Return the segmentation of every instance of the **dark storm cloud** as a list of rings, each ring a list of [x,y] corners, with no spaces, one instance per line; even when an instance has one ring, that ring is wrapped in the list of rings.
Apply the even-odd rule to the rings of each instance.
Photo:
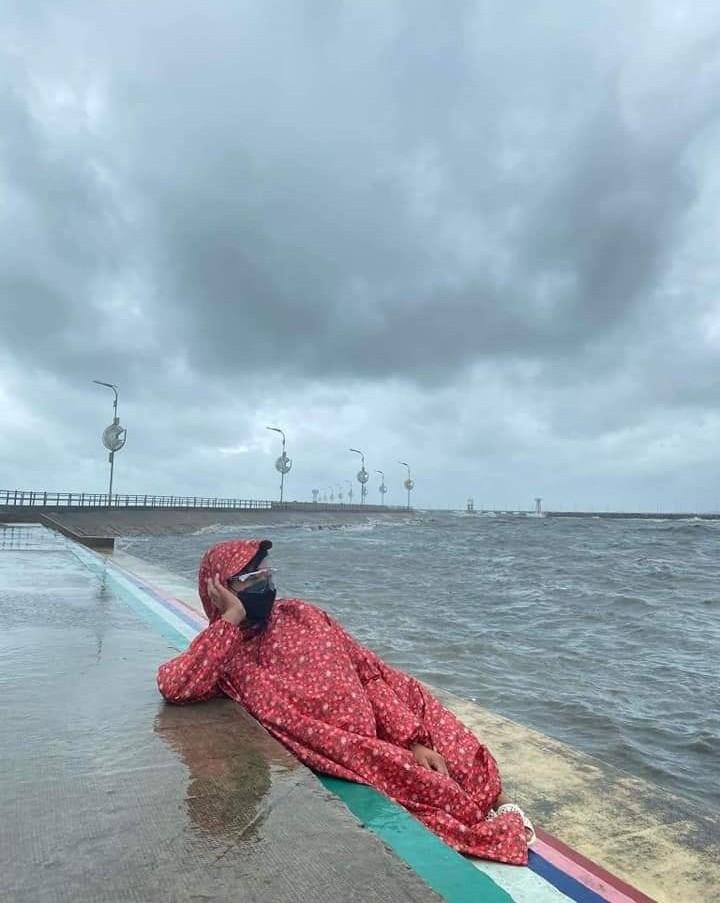
[[[697,193],[697,173],[687,152],[716,120],[717,78],[706,71],[716,48],[706,37],[654,103],[645,103],[643,73],[625,71],[642,34],[642,12],[613,6],[588,12],[570,3],[529,13],[523,5],[379,5],[372,7],[157,4],[146,6],[21,6],[14,24],[10,90],[2,97],[2,168],[13,211],[3,225],[2,291],[10,314],[6,342],[32,349],[64,369],[104,360],[133,369],[133,351],[101,336],[122,311],[105,303],[106,295],[132,296],[139,309],[127,330],[142,335],[136,365],[181,346],[191,367],[220,376],[276,368],[305,377],[357,376],[443,381],[483,357],[558,361],[635,325],[636,307],[651,310]],[[684,127],[669,128],[657,105],[671,107]],[[87,111],[90,90],[98,94],[97,111]]]
[[[13,82],[0,91],[0,175],[3,193],[3,208],[1,217],[0,292],[2,315],[1,346],[20,360],[28,373],[38,368],[62,372],[68,378],[95,366],[127,366],[127,354],[111,337],[119,318],[108,315],[116,281],[133,266],[134,242],[123,220],[123,211],[103,170],[104,148],[78,116],[78,109],[57,110],[44,121],[38,90],[25,66],[15,61]],[[69,112],[73,121],[68,130],[62,121]],[[142,348],[137,346],[132,355],[143,358]]]
[[[718,20],[696,4],[636,3],[325,3],[25,3],[7,4],[0,22],[3,58],[0,100],[0,484],[102,489],[108,461],[97,436],[109,420],[111,396],[93,377],[121,384],[121,418],[130,430],[117,477],[124,490],[267,496],[274,491],[276,442],[264,428],[274,422],[286,427],[296,459],[291,484],[298,496],[355,474],[354,446],[401,484],[404,469],[392,462],[412,458],[424,504],[445,504],[491,488],[500,506],[542,493],[570,502],[591,483],[597,505],[631,498],[634,481],[645,474],[640,500],[654,505],[654,480],[677,479],[679,505],[696,506],[714,479],[720,381],[717,246]]]

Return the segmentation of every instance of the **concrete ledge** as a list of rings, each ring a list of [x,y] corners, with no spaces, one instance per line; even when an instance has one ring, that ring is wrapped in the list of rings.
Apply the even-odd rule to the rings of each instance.
[[[544,829],[661,903],[703,903],[717,899],[720,886],[720,813],[713,810],[701,811],[692,803],[533,730],[444,691],[435,691],[441,700],[488,745],[498,761],[508,792]]]

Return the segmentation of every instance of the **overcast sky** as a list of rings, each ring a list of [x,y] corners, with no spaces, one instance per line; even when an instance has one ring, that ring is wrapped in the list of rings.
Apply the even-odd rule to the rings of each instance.
[[[412,466],[418,507],[462,507],[471,495],[477,506],[528,507],[541,495],[547,508],[720,510],[720,165],[720,14],[715,3],[486,0],[482,2],[248,2],[0,1],[0,488],[104,491],[109,469],[99,436],[112,417],[112,393],[90,380],[118,383],[127,443],[116,460],[116,491],[269,498],[277,495],[280,440],[266,425],[284,428],[293,465],[286,496],[304,499],[354,478],[360,460],[347,449],[362,448],[372,477],[369,500],[377,499],[376,468],[386,473],[389,503],[404,503],[402,459]]]

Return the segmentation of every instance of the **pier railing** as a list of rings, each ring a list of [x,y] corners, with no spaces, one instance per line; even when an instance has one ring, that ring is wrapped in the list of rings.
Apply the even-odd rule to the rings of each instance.
[[[266,500],[223,498],[166,496],[135,494],[116,494],[98,493],[25,490],[0,490],[0,507],[15,508],[28,507],[64,509],[74,508],[188,508],[264,510],[272,508],[273,502]]]

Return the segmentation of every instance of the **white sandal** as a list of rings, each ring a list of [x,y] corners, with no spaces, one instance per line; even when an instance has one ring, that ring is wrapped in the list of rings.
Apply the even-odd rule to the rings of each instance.
[[[491,820],[500,815],[509,812],[513,812],[521,816],[526,832],[529,832],[529,837],[527,837],[527,842],[528,846],[532,845],[536,839],[536,833],[534,827],[521,808],[515,804],[511,803],[506,803],[499,806],[497,810],[490,810],[485,820]]]

